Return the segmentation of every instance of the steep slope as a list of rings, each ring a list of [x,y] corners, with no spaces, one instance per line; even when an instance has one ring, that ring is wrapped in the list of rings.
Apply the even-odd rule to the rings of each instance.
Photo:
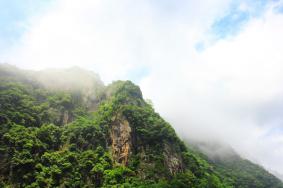
[[[53,73],[48,72],[48,77],[41,72],[25,71],[6,65],[0,67],[0,187],[194,187],[198,188],[209,187],[234,187],[235,182],[227,181],[228,174],[220,170],[218,165],[194,151],[189,150],[177,136],[173,128],[156,113],[150,104],[145,102],[139,87],[128,81],[116,81],[105,88],[97,76],[93,76],[87,71],[74,68]],[[63,80],[76,73],[79,80],[81,76],[90,83],[84,85],[76,79],[65,80],[59,88],[55,87],[48,80],[50,74],[57,77],[62,73]],[[270,186],[283,187],[278,179],[268,179]],[[249,187],[250,179],[241,187]],[[261,181],[257,176],[256,181]],[[236,177],[232,172],[232,177]],[[70,87],[74,84],[74,88]]]
[[[103,96],[103,91],[105,87],[103,83],[100,79],[98,75],[93,72],[82,69],[78,67],[73,67],[66,69],[49,69],[37,71],[23,70],[11,65],[7,64],[0,64],[0,79],[4,81],[15,81],[21,83],[32,85],[33,87],[38,88],[44,89],[49,92],[65,92],[71,94],[75,97],[80,99],[86,107],[90,108],[93,110],[97,107],[96,104],[100,101]]]
[[[53,91],[67,91],[74,94],[80,95],[82,101],[85,106],[90,109],[94,110],[97,106],[96,104],[101,100],[103,89],[104,91],[104,85],[97,74],[93,73],[95,72],[85,70],[78,67],[73,67],[66,69],[50,69],[33,72],[31,72],[28,76],[32,78],[32,80],[37,80],[45,89]]]
[[[231,147],[219,143],[213,142],[207,143],[209,142],[194,142],[190,141],[190,147],[194,152],[199,154],[199,156],[206,160],[209,164],[213,166],[215,171],[221,178],[225,183],[227,185],[234,187],[254,187],[261,188],[270,187],[274,188],[278,187],[282,187],[282,182],[274,176],[267,171],[262,167],[249,161],[244,159],[237,154]]]

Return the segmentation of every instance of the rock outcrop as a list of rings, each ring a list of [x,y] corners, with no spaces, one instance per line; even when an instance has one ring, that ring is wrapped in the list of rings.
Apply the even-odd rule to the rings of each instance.
[[[116,117],[111,126],[110,133],[111,140],[111,144],[112,156],[115,161],[115,162],[119,163],[123,165],[127,165],[131,154],[132,144],[131,132],[131,128],[128,121],[123,117],[119,115],[119,116]]]
[[[170,145],[167,143],[165,143],[164,146],[164,153],[163,153],[165,160],[165,164],[169,170],[172,175],[174,175],[178,173],[178,172],[182,172],[184,168],[184,166],[182,158],[180,155],[180,153],[175,150],[172,145]]]

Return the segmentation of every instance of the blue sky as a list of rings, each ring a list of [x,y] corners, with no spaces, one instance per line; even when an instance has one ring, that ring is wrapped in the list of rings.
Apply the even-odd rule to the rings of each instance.
[[[278,146],[283,145],[283,137],[281,130],[283,119],[280,115],[283,108],[283,102],[278,102],[283,96],[283,63],[282,51],[283,47],[283,2],[279,0],[268,1],[260,0],[204,0],[200,1],[190,0],[147,0],[141,1],[123,0],[119,1],[103,0],[41,0],[0,0],[0,62],[7,62],[23,68],[34,69],[39,69],[51,67],[67,67],[76,65],[97,72],[105,83],[120,79],[130,79],[141,86],[144,96],[152,100],[157,111],[169,121],[181,136],[199,139],[218,139],[230,145],[243,156],[260,163],[267,168],[283,174],[283,148]]]
[[[32,18],[40,17],[53,8],[53,5],[58,1],[52,0],[44,0],[36,1],[28,0],[24,1],[18,0],[4,1],[6,0],[0,0],[0,50],[4,51],[8,49],[19,42],[24,33],[28,30],[30,22]],[[270,2],[277,2],[278,0],[269,1],[263,0],[254,1],[252,0],[239,0],[235,1],[231,1],[219,16],[214,18],[206,32],[206,34],[211,36],[212,40],[205,43],[204,41],[199,41],[195,43],[195,49],[200,52],[204,50],[211,42],[236,35],[237,35],[249,20],[262,16],[266,8]],[[155,1],[150,1],[151,5],[156,8],[156,13],[159,16],[168,20],[175,19],[184,20],[188,19],[187,11],[186,7],[190,4],[190,1],[181,0],[177,1],[167,0],[164,1],[159,0]],[[278,6],[273,9],[278,13],[283,13],[283,6]],[[137,70],[136,72],[148,72],[145,70],[141,71]],[[128,3],[131,7],[133,3]]]
[[[29,20],[33,17],[40,14],[45,10],[46,10],[53,0],[24,0],[26,1],[20,0],[0,0],[0,49],[2,49],[8,46],[10,46],[16,43],[20,38],[26,30],[28,23],[29,25]]]
[[[12,0],[10,1],[0,0],[0,50],[5,51],[20,42],[21,38],[27,31],[32,18],[36,18],[44,14],[44,13],[52,8],[56,1],[52,0],[43,0],[39,1],[35,0],[28,0],[24,1],[20,0]],[[212,44],[216,41],[237,35],[245,25],[252,19],[262,16],[269,4],[274,2],[278,2],[278,0],[269,1],[263,0],[253,1],[255,0],[238,0],[236,1],[231,1],[219,16],[214,18],[206,31],[206,35],[210,36],[210,38],[207,42],[202,40],[195,42],[194,46],[197,51],[201,52],[208,46]],[[174,19],[183,20],[186,24],[190,24],[190,20],[188,20],[187,10],[187,6],[190,5],[190,1],[181,0],[176,2],[177,1],[167,0],[163,1],[159,0],[160,1],[148,1],[155,9],[157,15],[163,19],[170,20]],[[134,80],[140,80],[148,71],[146,67],[142,67],[143,70],[136,70],[132,71],[140,74],[132,74],[128,75]],[[274,12],[279,13],[283,13],[283,5],[274,7]],[[133,3],[127,3],[132,6]],[[133,9],[132,11],[137,11]]]
[[[3,48],[15,44],[26,31],[31,18],[38,16],[42,14],[51,7],[52,3],[54,3],[54,0],[28,0],[24,1],[20,0],[14,0],[8,1],[4,0],[0,0],[0,47]],[[246,23],[253,18],[261,15],[268,4],[268,1],[264,0],[260,0],[256,1],[250,0],[245,1],[241,0],[237,0],[232,2],[227,10],[225,10],[221,17],[216,17],[207,33],[213,34],[216,39],[219,39],[235,35],[242,27]],[[189,4],[188,1],[182,0],[178,1],[166,0],[164,1],[152,1],[153,6],[158,7],[157,12],[163,17],[167,19],[186,19],[186,14],[187,10],[185,5]],[[196,44],[196,49],[201,49],[204,47],[201,42]],[[248,10],[242,10],[241,6],[244,2],[249,8]],[[282,12],[282,7],[277,7],[277,12]]]
[[[228,36],[237,34],[237,33],[245,23],[247,23],[249,20],[255,18],[253,17],[261,16],[264,11],[264,10],[268,4],[268,1],[264,0],[259,0],[257,1],[251,0],[243,2],[237,1],[232,2],[229,9],[225,15],[214,22],[211,28],[211,32],[212,32],[219,38],[227,37]],[[242,7],[245,6],[247,7]]]

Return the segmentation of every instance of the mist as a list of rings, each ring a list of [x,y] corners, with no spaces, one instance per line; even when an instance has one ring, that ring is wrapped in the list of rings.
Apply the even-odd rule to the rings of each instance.
[[[24,21],[25,29],[20,38],[15,42],[9,43],[8,47],[0,52],[0,61],[10,63],[20,67],[36,70],[40,70],[51,67],[62,68],[77,66],[96,72],[106,84],[118,79],[129,79],[140,85],[145,98],[152,99],[155,108],[165,119],[171,123],[181,137],[193,139],[199,141],[215,141],[223,143],[231,147],[242,156],[263,166],[272,172],[283,174],[283,130],[282,126],[283,92],[282,84],[283,80],[283,58],[282,54],[283,44],[283,15],[278,11],[282,5],[282,1],[273,1],[262,5],[254,4],[250,1],[238,1],[234,3],[222,0],[197,2],[193,1],[180,1],[176,4],[170,1],[149,1],[135,2],[124,0],[118,2],[97,0],[80,2],[74,1],[61,0],[50,3],[49,7],[42,13],[30,16],[30,19]],[[217,30],[220,20],[226,20],[226,24],[222,31]],[[236,18],[244,13],[249,15],[244,21]]]

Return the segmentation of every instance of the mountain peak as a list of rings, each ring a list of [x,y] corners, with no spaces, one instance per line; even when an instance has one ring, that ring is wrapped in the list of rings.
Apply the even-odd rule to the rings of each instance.
[[[171,187],[175,188],[190,187],[200,188],[207,187],[215,188],[238,187],[267,187],[282,188],[283,186],[281,182],[262,168],[239,157],[224,161],[212,160],[203,153],[189,149],[179,138],[172,126],[156,113],[152,106],[144,101],[140,88],[130,81],[116,81],[105,87],[96,74],[76,67],[62,70],[25,71],[5,65],[0,67],[0,152],[0,175],[0,187]],[[211,152],[219,147],[215,144]]]

